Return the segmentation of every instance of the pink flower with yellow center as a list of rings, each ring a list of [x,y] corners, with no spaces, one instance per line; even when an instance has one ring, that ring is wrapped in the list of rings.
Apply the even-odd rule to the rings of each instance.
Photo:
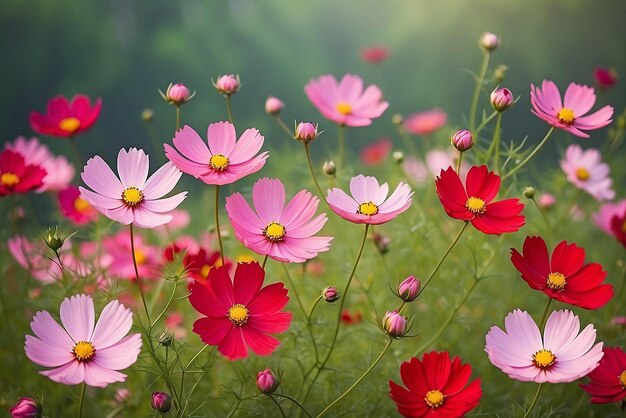
[[[615,196],[615,191],[611,188],[613,181],[609,176],[610,168],[607,163],[602,162],[602,158],[599,150],[595,149],[590,149],[584,150],[578,145],[572,144],[567,147],[564,158],[560,163],[561,167],[567,176],[567,179],[578,188],[586,192],[599,201],[608,200],[612,200]]]
[[[123,230],[114,235],[105,237],[102,242],[103,251],[107,256],[108,260],[107,271],[111,276],[132,280],[136,280],[133,262],[130,240],[130,232],[127,230]],[[140,279],[155,279],[159,277],[159,270],[160,262],[159,255],[160,251],[156,248],[145,243],[141,235],[135,233],[134,238],[134,253]]]
[[[59,192],[58,199],[61,214],[68,219],[75,225],[80,226],[96,220],[99,213],[85,200],[80,195],[80,191],[77,186],[70,185],[68,188]]]
[[[531,112],[554,127],[561,129],[581,138],[589,138],[588,134],[582,131],[599,129],[612,122],[613,107],[607,105],[592,114],[585,116],[591,109],[595,103],[596,97],[592,87],[570,83],[562,100],[558,89],[555,83],[548,80],[544,80],[540,89],[531,84],[531,91],[530,95],[533,108]]]
[[[102,102],[101,98],[96,99],[92,107],[89,97],[85,95],[80,94],[73,97],[70,102],[65,96],[57,96],[49,100],[47,106],[47,113],[43,114],[35,111],[31,112],[29,119],[31,127],[34,131],[40,134],[65,138],[69,138],[74,136],[91,128],[98,118],[101,110]]]
[[[411,114],[404,119],[404,126],[405,130],[414,135],[428,135],[443,127],[447,122],[447,114],[442,109],[437,107],[426,111]]]
[[[377,85],[370,85],[363,91],[363,81],[360,76],[349,74],[344,75],[341,81],[337,81],[333,75],[327,74],[310,81],[305,87],[305,92],[308,98],[324,117],[340,125],[356,127],[368,126],[372,123],[372,119],[378,118],[388,108],[389,103],[383,100],[382,92]]]

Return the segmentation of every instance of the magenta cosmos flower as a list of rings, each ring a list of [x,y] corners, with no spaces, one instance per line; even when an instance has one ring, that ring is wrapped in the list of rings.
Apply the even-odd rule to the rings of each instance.
[[[543,338],[535,322],[527,312],[516,309],[505,317],[506,332],[495,326],[492,327],[486,337],[486,351],[492,364],[499,368],[512,379],[523,381],[558,383],[571,382],[584,376],[597,367],[603,354],[601,342],[594,345],[596,334],[595,328],[590,323],[581,333],[579,317],[568,310],[553,311],[547,321]]]
[[[395,190],[387,199],[389,188],[387,183],[379,184],[375,177],[361,175],[352,178],[350,182],[351,197],[341,189],[335,188],[328,190],[327,201],[331,209],[337,214],[348,221],[361,224],[383,224],[393,219],[411,206],[413,193],[408,185],[402,182],[398,184]]]
[[[63,327],[58,324],[47,311],[38,311],[30,325],[36,336],[27,335],[25,345],[26,354],[30,360],[39,365],[53,369],[40,372],[55,382],[70,385],[75,385],[84,382],[89,386],[104,387],[111,383],[125,381],[126,375],[117,371],[127,368],[137,360],[142,344],[141,336],[137,333],[126,336],[132,325],[132,312],[115,300],[106,305],[96,324],[92,298],[86,295],[76,295],[69,298],[65,298],[60,307],[60,316]]]
[[[238,262],[233,281],[230,277],[226,266],[210,268],[206,282],[195,281],[191,286],[190,302],[197,311],[206,316],[195,321],[192,331],[201,337],[202,341],[209,345],[216,345],[221,353],[231,360],[246,358],[248,354],[248,346],[256,355],[265,356],[272,354],[281,342],[268,334],[281,333],[287,330],[292,320],[292,313],[282,311],[288,301],[287,290],[281,282],[262,287],[266,273],[257,262],[247,264]]]
[[[57,96],[49,100],[47,104],[47,113],[43,114],[35,111],[31,112],[29,119],[31,127],[34,131],[38,133],[57,137],[70,138],[91,128],[98,118],[101,110],[102,100],[97,97],[92,107],[89,96],[78,94],[69,101],[65,96]]]
[[[610,168],[607,163],[602,162],[601,154],[598,149],[590,149],[584,150],[579,145],[571,144],[566,149],[564,158],[560,163],[561,167],[567,176],[568,181],[575,185],[578,188],[583,190],[599,201],[610,200],[615,197],[615,191],[611,188],[613,181],[609,176]]]
[[[340,125],[356,127],[368,126],[372,123],[372,119],[378,118],[388,108],[389,103],[383,100],[382,91],[375,85],[370,85],[363,91],[363,80],[357,75],[347,74],[338,82],[333,75],[322,75],[318,79],[312,80],[305,86],[305,92],[308,98],[324,117]]]
[[[588,113],[595,103],[596,97],[593,88],[572,83],[567,88],[563,101],[561,99],[560,93],[555,83],[544,79],[541,89],[531,84],[531,101],[533,108],[531,112],[554,127],[564,130],[578,137],[589,138],[588,134],[582,131],[598,129],[607,125],[612,121],[613,107],[606,105],[594,113],[587,116],[582,116]]]
[[[428,135],[443,127],[447,122],[447,114],[440,108],[437,107],[432,109],[412,114],[406,117],[403,124],[405,129],[410,133],[416,135]]]
[[[267,151],[257,155],[264,142],[264,137],[254,128],[247,129],[237,141],[234,125],[229,122],[217,122],[209,125],[207,133],[208,146],[193,128],[186,126],[176,132],[173,142],[176,149],[168,144],[164,145],[167,158],[183,172],[201,180],[207,184],[223,185],[232,183],[250,174],[257,172],[263,167],[268,156]]]
[[[313,235],[319,232],[327,221],[326,213],[319,215],[313,219],[319,203],[319,199],[306,190],[302,190],[297,194],[285,205],[285,190],[283,184],[277,179],[262,178],[254,184],[252,193],[253,201],[256,212],[252,210],[242,195],[238,192],[226,198],[226,210],[237,237],[246,247],[261,255],[267,255],[273,259],[283,262],[303,262],[317,256],[317,254],[328,250],[333,237],[318,237]]]
[[[145,228],[153,228],[167,223],[172,219],[171,215],[164,213],[175,209],[185,198],[188,192],[182,192],[168,198],[162,198],[174,188],[182,174],[172,163],[167,163],[157,170],[151,177],[147,179],[149,168],[149,157],[142,151],[132,147],[128,152],[124,148],[119,151],[117,162],[119,179],[101,157],[96,156],[88,160],[81,175],[83,180],[93,191],[80,187],[81,197],[100,212],[111,219],[124,225],[133,224]]]

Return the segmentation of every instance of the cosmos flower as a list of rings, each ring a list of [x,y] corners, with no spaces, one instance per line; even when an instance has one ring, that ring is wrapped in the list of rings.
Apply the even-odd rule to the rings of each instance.
[[[611,188],[613,181],[609,176],[610,168],[607,163],[603,163],[599,149],[590,149],[584,150],[579,145],[570,144],[565,151],[564,159],[560,163],[561,167],[567,176],[567,179],[578,188],[586,192],[599,201],[610,200],[615,197],[615,191]]]
[[[591,395],[591,403],[600,404],[605,403],[618,402],[626,398],[626,353],[620,347],[605,347],[603,350],[604,354],[597,367],[586,376],[592,380],[587,384],[581,384],[580,387]]]
[[[6,149],[0,153],[0,197],[18,193],[25,193],[39,188],[43,186],[43,180],[47,173],[43,167],[36,165],[27,165],[23,156],[10,150]]]
[[[92,127],[99,117],[102,101],[99,97],[91,107],[90,97],[80,94],[73,97],[70,103],[65,96],[57,96],[49,100],[47,104],[47,114],[42,114],[35,111],[31,112],[29,119],[31,127],[34,131],[40,134],[58,137],[69,138],[85,131]]]
[[[602,204],[598,212],[594,213],[592,216],[593,222],[603,231],[607,234],[613,236],[612,228],[611,224],[613,218],[617,216],[621,216],[626,213],[626,198],[616,202],[609,202]]]
[[[381,63],[386,60],[389,56],[389,52],[388,48],[383,45],[373,45],[373,46],[362,48],[360,52],[361,59],[365,62],[372,64],[377,64]]]
[[[567,88],[563,101],[561,99],[560,93],[555,83],[544,79],[541,88],[531,85],[531,91],[530,95],[533,108],[531,112],[554,127],[561,129],[581,138],[589,138],[588,134],[582,131],[599,129],[609,124],[614,111],[613,107],[607,105],[592,114],[585,116],[595,104],[596,98],[593,88],[572,83]]]
[[[63,327],[59,325],[47,311],[38,311],[30,325],[35,336],[26,335],[25,349],[27,357],[36,364],[53,369],[39,372],[55,382],[70,385],[74,385],[84,382],[89,386],[104,387],[111,383],[125,381],[127,376],[118,371],[128,367],[136,361],[142,346],[141,334],[137,333],[126,336],[132,325],[132,312],[115,300],[106,305],[96,323],[92,298],[86,295],[77,295],[64,299],[60,307],[60,316]]]
[[[396,404],[397,410],[402,416],[411,418],[434,417],[461,417],[478,405],[482,394],[480,379],[476,379],[467,385],[471,375],[471,365],[461,363],[460,357],[454,357],[451,361],[448,352],[436,352],[425,353],[421,361],[414,357],[409,361],[403,362],[400,368],[400,375],[405,388],[389,380],[390,395]]]
[[[383,137],[367,145],[361,150],[360,154],[360,158],[362,163],[367,166],[374,166],[382,164],[388,157],[393,145],[390,138],[386,137]]]
[[[428,135],[443,127],[447,122],[447,115],[441,108],[434,108],[426,111],[411,114],[404,119],[404,127],[407,132],[416,135]]]
[[[98,213],[89,203],[80,196],[80,191],[77,186],[70,185],[68,188],[59,192],[58,199],[61,214],[68,219],[76,226],[84,225],[97,219]]]
[[[105,237],[102,242],[103,251],[107,256],[108,260],[107,267],[107,271],[111,276],[131,280],[136,280],[131,249],[130,234],[129,230],[122,230],[114,235],[110,235]],[[159,260],[158,256],[159,252],[157,248],[144,243],[143,237],[138,234],[134,234],[134,254],[140,279],[141,278],[157,279],[158,275]]]

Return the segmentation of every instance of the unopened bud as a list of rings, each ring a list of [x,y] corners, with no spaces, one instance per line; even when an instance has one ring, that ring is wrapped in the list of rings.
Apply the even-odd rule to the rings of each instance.
[[[45,243],[53,252],[57,253],[62,247],[66,239],[74,235],[76,231],[70,234],[67,234],[60,231],[58,225],[53,228],[48,228],[48,232],[41,237]]]
[[[42,416],[42,412],[43,408],[39,402],[31,398],[25,397],[21,397],[17,403],[12,407],[8,409],[10,413],[12,418],[39,418]]]
[[[506,77],[507,72],[509,67],[503,64],[500,64],[495,68],[494,73],[494,78],[495,80],[498,84],[502,82]]]
[[[489,52],[494,51],[498,47],[500,42],[498,36],[490,32],[486,32],[481,35],[479,42],[480,46],[484,49]]]
[[[404,160],[405,155],[404,154],[402,151],[395,151],[392,153],[392,157],[394,161],[398,164],[401,164]]]
[[[336,174],[336,167],[335,163],[331,160],[332,161],[325,161],[323,165],[323,170],[327,175],[332,176]]]
[[[169,412],[171,408],[171,397],[168,393],[162,392],[153,392],[152,395],[151,405],[152,409],[157,411],[163,413]]]
[[[280,383],[278,379],[269,368],[261,371],[257,374],[256,383],[257,387],[261,393],[268,395],[272,394],[278,387]]]
[[[384,331],[390,336],[394,338],[398,338],[404,336],[407,331],[407,319],[396,311],[387,312],[383,319],[382,323]]]
[[[400,114],[394,114],[391,119],[393,124],[396,125],[401,125],[403,122],[403,116]]]
[[[399,297],[406,302],[410,302],[414,301],[417,297],[420,291],[421,283],[419,279],[416,279],[412,274],[404,280],[399,284],[397,292]]]
[[[322,290],[322,297],[326,302],[331,303],[335,302],[336,301],[340,298],[340,296],[339,292],[336,287],[332,286],[331,287],[327,287]]]
[[[148,108],[147,108],[142,111],[141,116],[142,120],[146,122],[150,122],[154,120],[154,112],[152,109]]]
[[[535,188],[530,186],[523,188],[523,194],[526,198],[530,199],[534,199],[535,195]]]
[[[227,75],[220,76],[214,83],[213,81],[213,86],[222,94],[227,95],[231,95],[237,92],[241,85],[240,80],[238,74],[237,76],[231,74]]]
[[[195,91],[192,93],[184,84],[178,83],[174,84],[170,83],[165,93],[159,90],[161,97],[167,102],[174,105],[179,106],[183,104],[192,99],[195,95]]]
[[[316,138],[318,133],[317,130],[317,126],[309,122],[300,122],[295,129],[295,133],[294,138],[305,143],[310,142]]]
[[[284,107],[285,106],[284,102],[277,98],[272,96],[271,96],[266,99],[265,105],[265,109],[266,113],[267,113],[274,116],[278,115]]]
[[[490,101],[492,106],[496,111],[501,112],[511,107],[514,103],[514,99],[512,94],[510,90],[506,88],[501,88],[493,91],[490,96]]]
[[[174,334],[167,331],[165,331],[159,336],[158,341],[159,345],[166,347],[167,347],[171,346],[174,339]]]
[[[377,233],[374,233],[372,238],[379,252],[383,255],[389,252],[389,248],[391,241],[391,240],[388,236],[375,232]]]
[[[474,144],[473,136],[471,132],[467,130],[461,130],[453,133],[450,139],[453,146],[460,152],[464,152],[472,148]]]

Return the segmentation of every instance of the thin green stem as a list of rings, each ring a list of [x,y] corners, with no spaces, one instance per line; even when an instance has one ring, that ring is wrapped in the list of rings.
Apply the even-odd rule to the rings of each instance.
[[[276,405],[278,408],[280,412],[282,418],[286,418],[286,416],[279,402],[277,401],[273,395],[269,395],[269,396]]]
[[[546,323],[548,317],[548,313],[552,302],[552,298],[548,297],[548,302],[543,313],[541,321],[539,327],[540,330],[543,329]]]
[[[231,124],[234,123],[231,109],[231,96],[229,95],[225,95],[226,102],[226,106],[228,118]]]
[[[339,167],[343,168],[344,166],[345,144],[345,126],[343,125],[338,125],[338,163]]]
[[[275,118],[278,124],[292,140],[294,137],[294,132],[289,129],[289,128],[280,117],[281,116],[276,115]]]
[[[78,146],[75,141],[74,137],[73,136],[69,138],[70,146],[71,146],[74,157],[76,164],[77,168],[82,166],[82,160],[80,152]]]
[[[475,131],[471,132],[477,137],[482,129],[500,112],[494,111],[487,117],[487,118],[483,120],[481,124],[477,127]]]
[[[296,399],[291,396],[284,394],[280,394],[276,393],[272,395],[280,397],[285,398],[291,401],[301,409],[308,417],[312,417],[312,416],[300,402]]]
[[[417,149],[414,143],[412,138],[408,133],[402,126],[403,125],[399,124],[395,126],[398,133],[398,134],[405,144],[408,153],[409,152],[413,154],[416,158],[419,154]]]
[[[176,110],[176,130],[177,132],[180,128],[180,106],[178,105],[175,106]]]
[[[314,302],[309,311],[307,318],[309,322],[310,323],[314,310],[319,302],[320,302],[322,298],[321,294]]]
[[[543,386],[541,382],[538,386],[538,387],[537,391],[530,405],[526,411],[523,417],[524,418],[528,418],[536,405],[540,396]]]
[[[86,383],[83,382],[82,386],[81,387],[79,403],[78,416],[78,418],[82,418],[83,412],[83,407],[85,394],[86,388]]]
[[[132,222],[130,225],[130,237],[131,251],[133,263],[136,279],[137,286],[141,297],[145,312],[148,324],[149,326],[151,323],[148,307],[140,280],[136,258],[135,246],[134,241],[134,226]]]
[[[418,295],[418,296],[422,294],[427,286],[433,278],[451,251],[457,243],[461,237],[470,222],[465,221],[463,226],[444,254],[439,261],[429,276],[424,282]]]
[[[269,256],[269,254],[266,254],[263,259],[262,266],[262,267],[264,270]]]
[[[541,215],[546,225],[547,229],[547,234],[548,242],[552,241],[551,240],[552,232],[552,228],[550,223],[545,213],[545,212],[538,203],[534,197],[531,198],[531,199],[537,208]]]
[[[538,151],[542,148],[556,128],[551,127],[540,143],[538,145],[521,163],[516,166],[509,172],[502,177],[502,181],[503,180],[511,176],[515,173],[533,158]]]
[[[502,113],[499,113],[497,118],[496,125],[493,138],[493,142],[495,143],[495,149],[494,162],[496,173],[500,173],[500,151],[501,131],[501,127]]]
[[[316,187],[320,195],[321,199],[323,199],[326,203],[326,198],[318,182],[316,174],[312,164],[312,162],[310,154],[309,143],[305,142],[304,141],[304,146],[308,164],[313,179]]]
[[[337,398],[332,402],[321,412],[317,416],[317,418],[321,417],[323,415],[337,403],[351,392],[374,368],[380,361],[386,353],[395,339],[390,338],[382,351],[372,364],[368,368],[350,387]]]
[[[460,176],[461,165],[463,157],[463,152],[461,151],[459,151],[459,156],[457,162],[456,169],[456,173]]]
[[[154,321],[154,322],[150,323],[150,332],[153,328],[161,319],[166,313],[173,300],[174,297],[177,289],[177,282],[174,282],[174,287],[170,296],[166,304],[166,305],[161,312]]]
[[[469,123],[471,132],[475,132],[476,122],[475,124],[478,102],[479,98],[482,87],[488,67],[489,63],[490,55],[489,51],[483,50],[483,59],[480,71],[477,79],[471,103]]]
[[[222,265],[225,265],[225,259],[222,240],[220,227],[219,220],[219,194],[220,186],[216,184],[215,193],[215,221],[216,231],[218,238],[219,245]]]

